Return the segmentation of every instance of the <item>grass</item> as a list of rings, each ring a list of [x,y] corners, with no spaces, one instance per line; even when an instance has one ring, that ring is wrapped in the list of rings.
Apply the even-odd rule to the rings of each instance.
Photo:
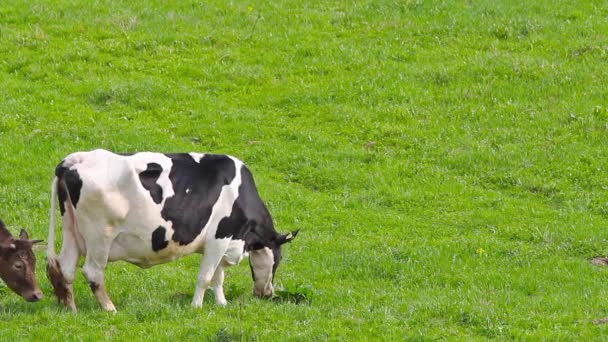
[[[104,148],[116,151],[191,151],[228,153],[246,160],[281,231],[302,229],[297,239],[287,247],[275,284],[287,290],[282,301],[255,300],[247,263],[228,270],[226,280],[227,308],[216,307],[209,293],[201,310],[189,308],[200,258],[194,256],[144,271],[123,262],[108,266],[108,289],[119,311],[116,315],[101,312],[82,275],[76,284],[77,316],[64,311],[54,303],[44,272],[43,252],[39,252],[39,275],[47,299],[31,305],[0,287],[0,340],[169,340],[193,338],[200,340],[488,340],[606,340],[608,308],[608,269],[589,263],[591,257],[608,255],[608,184],[606,180],[608,119],[608,40],[608,7],[603,1],[352,1],[204,2],[36,1],[7,1],[0,3],[0,217],[15,230],[27,226],[34,238],[47,237],[50,181],[56,164],[72,151]],[[314,300],[296,301],[298,290]]]

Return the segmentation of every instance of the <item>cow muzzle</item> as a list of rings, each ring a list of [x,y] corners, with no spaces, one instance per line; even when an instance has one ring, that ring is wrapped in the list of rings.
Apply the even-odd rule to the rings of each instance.
[[[268,285],[270,286],[266,286],[262,288],[255,288],[254,291],[254,295],[259,298],[269,298],[273,296],[274,292],[274,290],[272,284]]]
[[[36,302],[42,299],[43,298],[43,294],[41,290],[36,290],[26,294],[23,294],[24,299],[29,302]]]

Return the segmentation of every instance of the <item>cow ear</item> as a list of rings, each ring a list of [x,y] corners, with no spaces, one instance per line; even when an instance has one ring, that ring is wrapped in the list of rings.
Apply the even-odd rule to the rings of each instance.
[[[297,235],[299,233],[299,229],[283,235],[279,235],[276,240],[278,246],[292,241]]]
[[[20,234],[19,236],[20,240],[29,240],[29,236],[27,232],[23,229],[21,229]]]

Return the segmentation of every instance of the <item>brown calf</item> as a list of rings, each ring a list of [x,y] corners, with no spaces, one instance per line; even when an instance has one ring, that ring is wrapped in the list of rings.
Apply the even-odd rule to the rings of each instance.
[[[35,244],[43,240],[30,240],[26,231],[22,229],[18,240],[14,239],[0,219],[0,277],[12,291],[20,295],[26,300],[32,302],[40,300],[43,296],[35,274],[36,260],[31,247]]]

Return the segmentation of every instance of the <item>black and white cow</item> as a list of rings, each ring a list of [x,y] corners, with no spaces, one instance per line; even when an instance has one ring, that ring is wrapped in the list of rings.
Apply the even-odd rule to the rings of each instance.
[[[124,260],[144,268],[171,261],[192,253],[203,254],[192,305],[201,308],[205,290],[212,284],[218,305],[225,305],[226,301],[223,291],[224,267],[237,264],[245,257],[249,256],[254,285],[254,295],[267,298],[273,294],[273,278],[281,257],[281,245],[292,240],[298,231],[282,235],[276,232],[270,214],[258,194],[251,172],[239,159],[225,155],[189,153],[171,154],[144,152],[133,154],[117,154],[104,150],[71,153],[57,166],[52,186],[52,200],[47,262],[48,275],[58,299],[74,311],[73,284],[76,266],[80,257],[85,256],[83,271],[98,301],[104,310],[117,311],[104,287],[104,271],[108,261]],[[57,196],[63,221],[63,245],[58,258],[55,253],[55,216]]]

